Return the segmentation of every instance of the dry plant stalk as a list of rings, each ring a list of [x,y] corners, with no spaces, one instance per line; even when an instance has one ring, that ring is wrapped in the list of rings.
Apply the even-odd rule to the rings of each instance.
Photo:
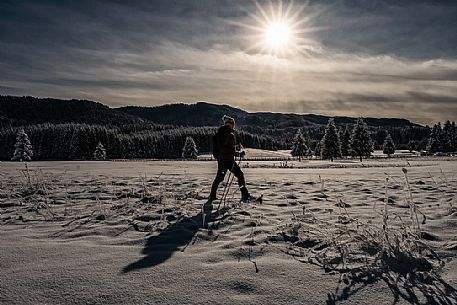
[[[385,195],[384,204],[383,223],[383,228],[385,240],[385,242],[384,246],[385,246],[390,243],[389,242],[388,220],[388,183],[389,179],[387,176],[385,179]]]
[[[408,189],[409,197],[408,203],[410,208],[410,214],[413,230],[414,228],[416,235],[417,233],[418,238],[420,238],[421,232],[419,220],[417,215],[418,211],[413,199],[412,193],[407,173],[407,169],[406,168],[402,168],[402,170],[404,174],[407,188]]]
[[[400,216],[393,214],[388,207],[389,194],[388,189],[389,178],[385,177],[385,192],[384,205],[382,213],[382,225],[378,226],[372,223],[364,222],[350,216],[346,208],[339,209],[338,222],[334,223],[320,219],[310,211],[303,208],[303,215],[294,216],[289,226],[290,240],[299,240],[292,243],[286,252],[301,261],[317,264],[327,270],[333,270],[344,274],[360,268],[364,270],[391,270],[405,277],[415,272],[424,272],[431,276],[434,271],[442,267],[444,263],[434,251],[420,239],[421,231],[417,213],[421,213],[425,220],[425,215],[416,207],[413,200],[406,169],[404,169],[405,181],[409,194],[408,203],[410,207],[409,216],[413,222],[407,223],[403,222]],[[394,230],[390,228],[389,219],[392,215],[401,221],[399,227]]]

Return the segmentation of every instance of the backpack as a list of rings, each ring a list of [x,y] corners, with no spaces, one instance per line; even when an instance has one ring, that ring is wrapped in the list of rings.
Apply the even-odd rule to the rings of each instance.
[[[213,136],[212,140],[213,144],[213,149],[212,153],[213,157],[217,160],[219,156],[220,152],[220,144],[219,146],[220,140],[220,133],[218,132],[216,132]]]

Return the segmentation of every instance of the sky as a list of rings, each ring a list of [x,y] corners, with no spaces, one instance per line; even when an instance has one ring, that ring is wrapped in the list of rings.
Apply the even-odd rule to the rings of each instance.
[[[145,1],[67,0],[50,1],[1,0],[0,5],[0,94],[29,95],[45,97],[91,99],[113,107],[127,105],[152,106],[177,102],[192,103],[199,101],[230,105],[250,111],[264,111],[321,114],[335,116],[399,117],[423,124],[432,124],[437,121],[457,120],[457,1],[387,0],[252,1],[248,0],[152,0]],[[289,41],[279,48],[272,47],[266,36],[272,23],[287,24]]]

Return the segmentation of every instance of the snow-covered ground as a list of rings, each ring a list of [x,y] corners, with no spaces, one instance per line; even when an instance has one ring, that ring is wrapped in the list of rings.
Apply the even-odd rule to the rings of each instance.
[[[249,158],[291,158],[290,150],[280,150],[274,151],[258,149],[250,148],[245,148],[246,156]],[[420,153],[416,151],[411,152],[408,150],[396,150],[395,154],[392,155],[392,157],[416,157],[420,156]],[[387,158],[387,155],[384,154],[382,150],[375,150],[372,155],[377,158]],[[212,154],[202,154],[198,157],[203,158],[210,158]]]
[[[201,210],[216,170],[215,162],[206,161],[96,162],[31,162],[26,170],[23,163],[1,162],[0,168],[0,304],[335,304],[457,304],[457,162],[435,158],[395,159],[359,161],[354,160],[289,162],[285,164],[276,161],[254,162],[243,168],[251,193],[263,196],[262,201],[239,205],[235,180],[224,203],[229,208],[216,213],[217,201],[211,220],[204,225]],[[372,248],[351,260],[358,249],[352,244],[342,245],[338,229],[351,233],[375,231],[382,227],[383,215],[388,215],[388,232],[422,232],[420,243],[437,254],[440,259],[424,252],[422,263],[437,262],[437,267],[423,275],[422,264],[412,269],[410,274],[403,274],[392,265],[380,270],[367,268],[366,263],[377,254]],[[341,245],[343,261],[339,261],[335,250],[335,245]],[[418,215],[420,229],[416,231],[411,215]],[[327,266],[322,267],[322,255],[330,257]],[[386,188],[389,204],[385,206]],[[419,213],[410,214],[415,206]],[[225,188],[221,184],[219,198]]]

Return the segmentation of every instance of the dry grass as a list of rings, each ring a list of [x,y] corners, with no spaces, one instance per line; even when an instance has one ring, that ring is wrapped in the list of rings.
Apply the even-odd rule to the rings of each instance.
[[[301,262],[314,264],[323,268],[327,272],[340,274],[340,280],[336,292],[329,295],[328,303],[333,304],[348,297],[350,291],[356,286],[366,285],[381,280],[386,282],[395,293],[407,299],[408,289],[419,289],[422,293],[422,297],[436,304],[453,304],[457,299],[456,291],[445,283],[440,277],[440,273],[445,263],[425,239],[421,226],[426,223],[427,217],[415,204],[408,177],[407,170],[403,167],[404,179],[405,201],[409,208],[409,219],[404,219],[389,209],[388,176],[385,180],[385,193],[384,206],[379,216],[380,222],[362,221],[348,213],[347,204],[339,198],[339,209],[335,216],[336,222],[323,220],[303,206],[303,215],[294,215],[291,223],[285,226],[282,234],[285,240],[289,242],[289,246],[285,252]],[[324,193],[324,182],[319,176],[322,190]],[[346,288],[341,290],[339,286],[343,284]]]
[[[438,304],[452,304],[455,291],[449,288],[439,276],[445,263],[425,237],[424,231],[428,218],[421,210],[414,197],[407,170],[403,168],[403,177],[395,178],[386,174],[382,209],[373,208],[372,212],[379,216],[374,220],[363,220],[360,214],[353,213],[343,196],[338,197],[337,208],[330,219],[321,217],[303,204],[301,212],[289,207],[298,205],[299,190],[291,190],[290,195],[285,195],[287,211],[293,217],[279,228],[286,243],[277,244],[280,249],[301,262],[321,266],[325,272],[341,275],[336,292],[328,295],[330,304],[347,297],[355,287],[383,280],[400,298],[420,289],[426,299],[431,298]],[[127,230],[143,232],[147,235],[164,230],[184,218],[190,219],[200,212],[194,200],[204,200],[200,190],[195,190],[195,186],[184,183],[192,180],[185,177],[181,187],[174,177],[164,177],[160,174],[153,176],[139,175],[133,178],[108,180],[102,177],[75,177],[47,174],[38,169],[30,169],[27,164],[25,169],[20,171],[18,179],[8,181],[1,179],[2,190],[0,196],[11,199],[18,204],[17,214],[35,213],[38,217],[33,220],[45,221],[66,220],[56,237],[88,227],[96,222],[116,219],[123,229],[116,227],[116,237]],[[263,215],[254,213],[256,204],[242,205],[234,197],[239,191],[235,188],[228,193],[228,202],[234,204],[227,214],[227,228],[215,235],[227,234],[234,223],[244,223],[246,217],[253,223],[246,241],[239,252],[259,270],[255,257],[265,246],[263,234],[270,234],[262,225]],[[397,213],[398,209],[391,208],[389,191],[393,183],[403,192],[406,215]],[[305,185],[316,185],[317,197],[326,199],[330,194],[327,188],[331,187],[332,181],[319,176],[317,181],[310,181]],[[434,188],[444,193],[454,187],[444,172],[441,177],[431,177]],[[445,214],[450,215],[455,212],[453,201],[437,198],[437,208],[446,209]],[[197,225],[203,228],[196,235],[200,236],[218,228],[212,224],[210,229],[205,227],[206,218]],[[275,184],[264,180],[268,189],[273,189]],[[100,224],[99,229],[109,223]],[[269,219],[263,219],[267,225]]]

